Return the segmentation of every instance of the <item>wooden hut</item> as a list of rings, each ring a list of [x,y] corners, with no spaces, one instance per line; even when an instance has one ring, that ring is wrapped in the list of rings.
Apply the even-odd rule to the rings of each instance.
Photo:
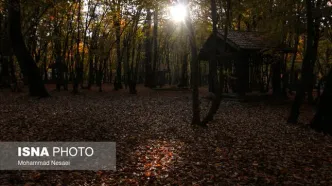
[[[51,82],[57,83],[56,84],[56,89],[59,90],[61,89],[61,86],[63,86],[65,90],[68,90],[68,68],[66,64],[62,62],[61,58],[57,58],[55,62],[49,65],[49,67],[52,71],[52,75]]]
[[[268,91],[271,79],[274,86],[274,92],[278,92],[281,86],[277,86],[282,84],[281,75],[282,73],[286,72],[284,62],[284,56],[285,54],[294,52],[294,49],[287,46],[276,43],[271,35],[259,32],[235,31],[229,31],[227,37],[226,50],[224,50],[225,37],[224,36],[224,31],[220,30],[217,35],[217,51],[215,51],[218,59],[218,66],[222,65],[225,73],[225,86],[228,86],[233,92],[237,92],[241,94],[255,90]],[[209,57],[213,51],[211,49],[211,43],[213,39],[212,34],[207,40],[200,51],[199,56],[199,61],[210,61]]]

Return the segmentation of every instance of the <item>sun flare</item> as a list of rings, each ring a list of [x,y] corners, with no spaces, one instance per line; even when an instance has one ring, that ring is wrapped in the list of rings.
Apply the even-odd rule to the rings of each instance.
[[[179,22],[184,21],[187,14],[187,11],[185,6],[181,4],[177,4],[177,5],[170,7],[170,13],[171,17],[174,21]]]

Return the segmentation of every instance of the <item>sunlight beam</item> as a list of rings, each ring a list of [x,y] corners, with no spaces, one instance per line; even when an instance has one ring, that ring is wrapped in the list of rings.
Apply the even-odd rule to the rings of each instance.
[[[170,7],[170,14],[172,19],[176,22],[183,22],[185,20],[187,13],[186,7],[184,5],[180,4],[176,4],[176,5]]]

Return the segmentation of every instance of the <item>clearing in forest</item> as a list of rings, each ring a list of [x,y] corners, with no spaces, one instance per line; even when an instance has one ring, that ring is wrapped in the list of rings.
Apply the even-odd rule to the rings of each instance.
[[[290,108],[290,104],[264,104],[264,102],[242,103],[232,100],[223,100],[214,121],[210,123],[206,129],[194,128],[190,125],[191,115],[191,94],[187,91],[155,91],[139,87],[137,96],[130,95],[124,90],[117,92],[106,89],[101,93],[94,91],[84,91],[79,95],[74,96],[67,92],[50,91],[53,97],[39,100],[28,97],[25,93],[15,94],[0,93],[0,141],[113,141],[117,143],[117,171],[15,171],[2,171],[0,175],[0,183],[7,185],[35,185],[57,184],[66,185],[99,185],[103,183],[107,185],[141,185],[148,184],[203,185],[216,184],[233,185],[237,183],[247,185],[267,185],[271,184],[288,185],[300,184],[317,185],[332,185],[332,138],[307,129],[303,126],[287,125],[285,120]],[[302,123],[308,123],[313,114],[310,109],[304,109],[300,119]],[[207,110],[202,107],[203,113]]]

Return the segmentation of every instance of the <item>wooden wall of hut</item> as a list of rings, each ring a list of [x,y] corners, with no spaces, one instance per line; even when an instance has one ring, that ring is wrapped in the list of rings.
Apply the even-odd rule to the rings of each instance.
[[[245,94],[249,89],[249,55],[246,53],[244,53],[240,55],[239,54],[238,58],[235,63],[236,73],[237,78],[236,87],[236,91],[239,95],[244,96]]]

